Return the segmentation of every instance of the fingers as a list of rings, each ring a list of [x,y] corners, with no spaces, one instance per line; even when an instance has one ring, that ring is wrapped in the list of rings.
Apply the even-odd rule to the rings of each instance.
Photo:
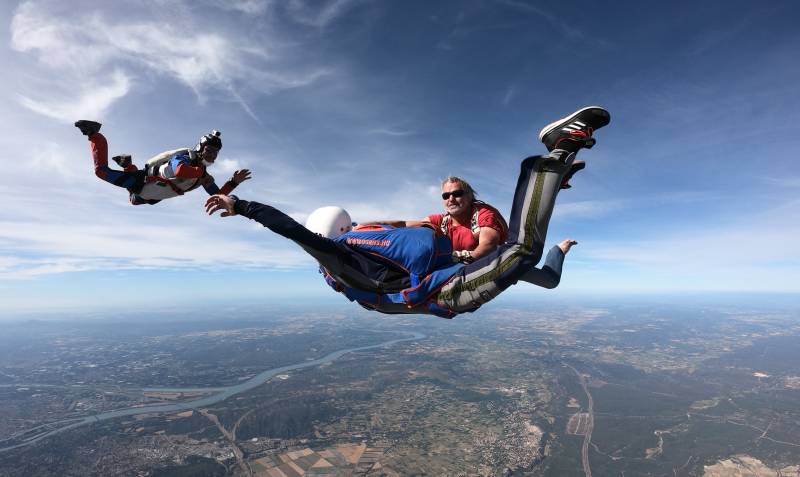
[[[205,207],[206,211],[208,215],[211,215],[217,211],[222,210],[227,211],[227,205],[220,195],[213,195],[206,200]],[[223,214],[222,216],[227,216]]]
[[[251,173],[249,169],[241,169],[243,170],[238,170],[234,172],[233,177],[234,183],[235,181],[237,185],[251,178]]]
[[[221,210],[225,210],[224,206],[220,204],[211,204],[206,206],[206,211],[208,215],[212,215],[217,211]]]

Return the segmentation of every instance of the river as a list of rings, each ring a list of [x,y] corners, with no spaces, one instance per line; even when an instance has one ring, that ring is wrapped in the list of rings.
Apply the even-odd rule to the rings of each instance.
[[[70,423],[58,428],[50,430],[26,439],[21,443],[6,447],[0,448],[0,452],[8,451],[31,444],[64,431],[105,420],[134,415],[154,413],[172,413],[206,407],[255,388],[278,374],[319,365],[329,363],[348,353],[391,346],[400,342],[423,339],[427,336],[420,333],[412,332],[409,338],[400,338],[373,345],[346,349],[333,352],[321,358],[267,370],[242,383],[230,386],[209,388],[147,388],[142,391],[161,392],[215,392],[215,394],[194,400],[168,404],[149,405],[125,408],[76,419],[69,419],[37,427],[47,427],[64,423]]]

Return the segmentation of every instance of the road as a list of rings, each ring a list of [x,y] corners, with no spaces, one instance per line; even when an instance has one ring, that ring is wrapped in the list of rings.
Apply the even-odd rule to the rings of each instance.
[[[572,366],[565,363],[565,365],[574,371],[579,378],[582,387],[588,399],[588,408],[587,412],[588,416],[588,421],[586,433],[584,437],[581,453],[581,459],[585,476],[590,477],[592,476],[589,459],[589,447],[591,443],[591,438],[594,426],[593,399],[588,389],[585,377]]]
[[[201,409],[199,413],[209,419],[213,423],[229,442],[232,448],[238,464],[243,470],[247,473],[248,477],[254,477],[250,467],[244,459],[244,454],[238,446],[237,446],[234,432],[228,432],[226,428],[221,424],[217,416],[213,414],[206,409]]]

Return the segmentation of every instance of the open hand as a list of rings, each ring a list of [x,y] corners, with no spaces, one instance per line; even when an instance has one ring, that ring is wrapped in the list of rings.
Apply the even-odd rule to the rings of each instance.
[[[234,172],[232,179],[237,185],[251,178],[251,172],[247,169],[241,169],[243,170],[238,170]]]
[[[226,195],[218,194],[208,198],[205,204],[206,211],[209,215],[213,215],[217,211],[222,210],[221,217],[226,217],[236,215],[234,208],[235,203],[234,199]]]

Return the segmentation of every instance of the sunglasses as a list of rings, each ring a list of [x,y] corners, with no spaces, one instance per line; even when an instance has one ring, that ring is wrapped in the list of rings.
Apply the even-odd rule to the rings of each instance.
[[[465,192],[465,191],[461,189],[459,189],[449,192],[443,192],[441,195],[443,200],[448,200],[452,194],[453,198],[458,198],[464,196]]]

